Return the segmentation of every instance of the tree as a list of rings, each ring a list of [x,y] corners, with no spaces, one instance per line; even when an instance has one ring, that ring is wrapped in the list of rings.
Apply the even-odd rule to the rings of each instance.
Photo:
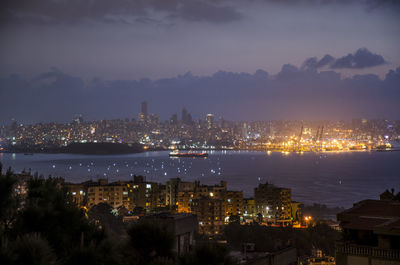
[[[0,162],[0,235],[7,232],[10,228],[10,226],[15,219],[17,215],[17,210],[19,206],[20,201],[18,196],[13,193],[14,189],[14,185],[16,184],[17,180],[13,175],[10,169],[3,175],[2,172],[2,165]]]
[[[44,239],[38,234],[34,233],[35,234],[27,234],[17,238],[15,241],[10,244],[6,243],[1,245],[0,263],[3,264],[28,265],[54,265],[59,264],[59,262],[48,242]]]
[[[237,264],[229,255],[229,251],[227,247],[222,245],[217,244],[213,244],[207,243],[209,244],[201,244],[196,246],[193,252],[186,255],[180,258],[180,264],[183,265],[232,265]]]
[[[258,213],[257,216],[257,220],[260,225],[263,221],[263,215],[260,213]]]
[[[59,181],[56,179],[31,178],[28,182],[28,193],[26,199],[24,208],[13,225],[12,234],[14,238],[20,235],[32,233],[39,233],[43,238],[47,240],[54,250],[57,256],[62,257],[69,254],[71,250],[77,246],[84,246],[90,243],[98,244],[105,238],[104,231],[89,222],[84,215],[79,209],[62,190],[58,188]]]

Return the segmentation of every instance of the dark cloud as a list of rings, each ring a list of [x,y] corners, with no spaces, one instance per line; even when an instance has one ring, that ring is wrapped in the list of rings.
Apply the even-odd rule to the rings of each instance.
[[[316,69],[328,66],[332,69],[360,69],[382,65],[387,63],[381,55],[370,52],[367,48],[359,48],[355,53],[344,56],[336,59],[332,56],[328,54],[319,60],[315,57],[307,58],[302,65],[301,69],[305,70],[306,69]]]
[[[8,122],[12,117],[24,122],[50,121],[54,120],[68,121],[75,113],[81,113],[88,119],[136,117],[142,100],[148,100],[151,112],[159,114],[161,119],[168,119],[172,113],[178,112],[185,104],[194,117],[202,117],[206,113],[212,112],[232,120],[251,119],[256,120],[265,119],[349,119],[353,117],[385,117],[391,119],[400,119],[400,90],[398,85],[400,81],[400,68],[389,71],[383,80],[374,74],[358,75],[343,79],[336,71],[314,71],[298,68],[292,65],[284,65],[279,73],[273,76],[260,69],[253,74],[220,71],[210,76],[195,76],[189,72],[180,76],[155,80],[144,79],[138,80],[103,80],[96,78],[89,82],[84,82],[80,77],[74,77],[55,69],[31,79],[23,78],[17,75],[0,78],[0,123]]]
[[[382,55],[372,53],[368,49],[364,48],[362,48],[357,50],[354,54],[349,54],[343,57],[336,59],[334,63],[330,67],[334,69],[343,68],[347,68],[360,69],[382,65],[387,63],[383,57]]]
[[[210,2],[202,1],[188,1],[183,3],[176,14],[178,16],[183,19],[187,20],[196,21],[206,21],[218,23],[228,22],[238,20],[242,18],[242,16],[236,9],[231,6],[221,6],[214,4]]]
[[[332,56],[328,54],[319,60],[315,57],[312,57],[305,60],[302,66],[302,69],[317,69],[328,65],[334,62],[335,58]]]
[[[133,23],[139,20],[141,22],[150,22],[154,21],[152,13],[161,11],[165,18],[175,18],[192,21],[205,21],[219,23],[228,22],[240,19],[241,15],[234,7],[224,2],[204,0],[114,0],[93,0],[89,1],[73,0],[4,0],[0,5],[0,23],[38,23],[43,24],[66,23],[99,22]]]
[[[293,6],[296,5],[307,5],[311,6],[322,5],[356,5],[361,6],[370,11],[382,8],[388,8],[393,11],[400,11],[400,1],[396,0],[252,0],[158,0],[92,0],[88,1],[76,0],[3,0],[0,4],[0,24],[14,23],[29,23],[42,24],[96,22],[130,23],[134,23],[138,21],[154,22],[159,23],[153,16],[153,12],[162,12],[165,20],[172,19],[181,19],[189,21],[205,21],[215,23],[222,23],[235,21],[243,18],[242,11],[244,6],[250,3],[257,3],[268,6],[272,4]],[[166,23],[171,21],[162,21]]]
[[[334,61],[334,57],[328,54],[326,55],[325,55],[322,59],[317,62],[316,67],[317,68],[323,67],[327,65],[328,65]]]
[[[389,7],[391,8],[396,7],[400,7],[400,2],[397,0],[259,0],[262,2],[267,3],[271,3],[291,5],[295,4],[302,5],[352,5],[356,4],[363,5],[368,10],[372,10],[385,7]]]

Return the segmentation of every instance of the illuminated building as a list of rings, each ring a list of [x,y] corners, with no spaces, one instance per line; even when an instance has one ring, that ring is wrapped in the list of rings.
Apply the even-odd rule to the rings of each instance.
[[[214,115],[212,114],[207,114],[206,116],[206,120],[208,129],[209,129],[213,128],[214,124]]]
[[[255,200],[252,198],[246,198],[244,199],[243,200],[243,216],[245,220],[248,220],[253,221],[253,220],[256,216],[256,209]]]
[[[82,184],[64,183],[62,186],[63,188],[67,190],[67,194],[71,196],[73,202],[77,204],[78,206],[82,206],[86,205],[86,198],[87,188]]]
[[[132,193],[132,200],[135,207],[140,207],[146,210],[146,211],[150,211],[157,208],[165,206],[165,202],[166,196],[165,191],[165,187],[159,183],[151,182],[146,182],[142,176],[134,176],[134,180],[131,187]]]
[[[281,223],[291,222],[291,189],[277,187],[272,184],[267,183],[263,184],[260,183],[258,187],[254,189],[255,202],[256,206],[256,210],[257,214],[261,213],[264,218],[269,222],[283,222]]]
[[[216,199],[211,197],[201,197],[201,198],[193,200],[191,204],[191,212],[196,215],[199,223],[199,233],[211,236],[221,234],[223,230],[225,214],[224,213],[224,200],[220,199]]]
[[[301,211],[303,204],[299,202],[293,201],[291,203],[291,218],[292,222],[296,222],[300,223],[302,220],[302,213]]]
[[[88,202],[88,206],[89,208],[100,203],[104,203],[109,204],[112,208],[117,208],[122,206],[130,210],[132,209],[132,205],[130,188],[130,184],[125,182],[104,183],[106,181],[102,181],[96,185],[90,185],[88,188],[88,196],[87,194]]]
[[[194,191],[195,183],[193,182],[182,182],[180,178],[171,178],[170,180],[166,182],[166,197],[165,202],[166,200],[166,206],[174,207],[177,205],[179,196],[179,192],[185,192]],[[187,211],[182,211],[185,212]]]
[[[243,213],[243,192],[241,191],[226,191],[225,196],[225,217],[228,218],[233,215],[241,216]]]
[[[190,204],[191,206],[192,201],[194,198],[195,192],[193,191],[179,191],[178,194],[177,205],[177,209],[178,213],[190,213],[191,211]]]

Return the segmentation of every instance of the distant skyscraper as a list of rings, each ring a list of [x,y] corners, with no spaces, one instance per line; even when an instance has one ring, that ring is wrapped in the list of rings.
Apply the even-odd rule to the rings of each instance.
[[[244,123],[242,129],[242,137],[246,138],[248,135],[248,128],[246,123]]]
[[[181,117],[182,123],[186,124],[187,122],[187,117],[188,113],[186,108],[184,107],[183,106]]]
[[[209,129],[213,127],[214,123],[214,115],[212,114],[207,114],[206,117],[207,126]]]
[[[148,108],[146,100],[145,102],[144,100],[141,104],[141,111],[146,118],[148,114]]]
[[[141,111],[138,116],[139,122],[147,122],[148,118],[147,120],[148,114],[147,103],[148,102],[144,101],[142,102],[141,103]]]
[[[175,125],[178,123],[178,119],[177,114],[173,114],[170,119],[170,124]]]
[[[184,107],[182,110],[182,114],[180,115],[182,115],[181,119],[182,123],[188,125],[192,125],[193,121],[192,122],[192,117],[190,113],[188,113],[187,109]]]
[[[77,124],[79,124],[83,123],[83,118],[81,114],[79,114],[75,115],[75,117],[73,118],[73,122]]]

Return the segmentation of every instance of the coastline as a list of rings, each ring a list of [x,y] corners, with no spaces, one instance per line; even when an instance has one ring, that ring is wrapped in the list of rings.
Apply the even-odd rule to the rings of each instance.
[[[70,150],[64,147],[57,148],[36,149],[30,149],[0,150],[0,153],[5,153],[12,154],[12,153],[29,155],[38,154],[69,154],[92,155],[113,155],[132,154],[148,152],[171,151],[170,149],[166,148],[133,149],[131,150],[128,149],[124,150],[108,150],[110,149],[102,150],[97,149],[92,151],[92,149],[77,151],[79,150]],[[271,150],[250,149],[228,148],[219,148],[209,149],[200,148],[196,149],[178,149],[184,151],[200,151],[204,152],[217,151],[245,151],[254,152],[275,153],[292,154],[315,153],[347,153],[370,152],[396,152],[400,151],[400,149],[393,149],[383,150],[379,149],[359,150],[333,150],[311,151],[293,151]]]

